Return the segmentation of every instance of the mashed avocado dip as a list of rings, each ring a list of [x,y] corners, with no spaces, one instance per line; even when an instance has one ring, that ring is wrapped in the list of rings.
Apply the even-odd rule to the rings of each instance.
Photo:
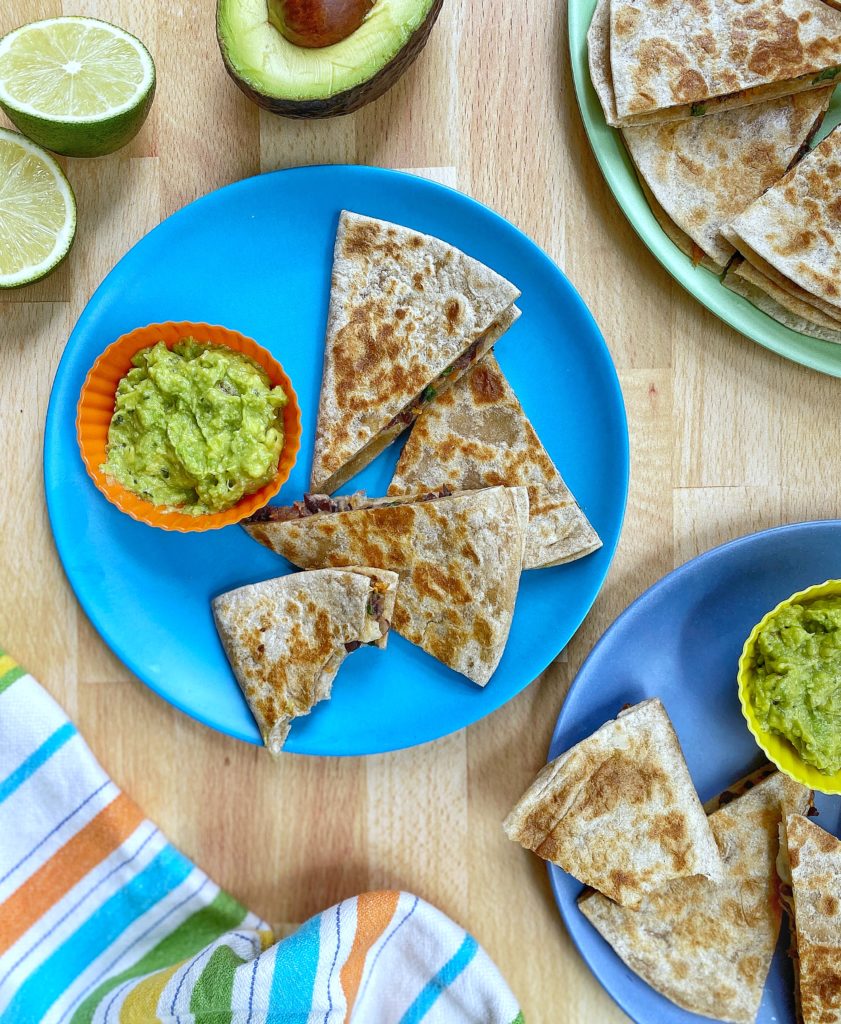
[[[137,352],[132,361],[134,368],[119,382],[108,436],[107,455],[102,471],[147,501],[193,515],[223,511],[270,481],[276,473],[284,438],[282,410],[288,399],[280,387],[272,387],[266,372],[248,357],[225,346],[205,344],[188,337],[170,349],[162,342]]]
[[[760,725],[768,731],[780,734],[791,742],[804,761],[829,775],[841,770],[841,597],[824,597],[800,604],[786,605],[769,620],[757,635],[754,654],[755,666],[749,687],[749,694]]]

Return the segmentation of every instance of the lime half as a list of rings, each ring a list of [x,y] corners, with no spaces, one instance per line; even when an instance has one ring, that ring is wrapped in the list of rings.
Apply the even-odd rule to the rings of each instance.
[[[0,39],[0,105],[16,126],[31,139],[48,149],[69,156],[102,156],[124,146],[141,128],[153,99],[156,71],[151,57],[141,42],[124,30],[102,21],[84,17],[59,17],[24,25]]]
[[[76,224],[76,208],[73,192],[61,169],[53,157],[19,134],[0,127],[0,288],[10,288],[33,282],[50,273],[68,253],[74,237]]]

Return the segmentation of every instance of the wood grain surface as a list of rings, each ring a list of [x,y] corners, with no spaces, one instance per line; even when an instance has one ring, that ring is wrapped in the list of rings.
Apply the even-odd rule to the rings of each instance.
[[[836,441],[840,383],[785,361],[732,332],[683,292],[642,246],[601,180],[577,112],[566,55],[565,4],[560,0],[448,0],[425,54],[393,91],[355,116],[300,124],[259,112],[227,79],[216,47],[211,0],[2,0],[0,34],[26,21],[62,13],[94,15],[124,26],[144,40],[156,59],[159,90],[146,128],[126,150],[98,161],[64,161],[79,202],[78,237],[70,258],[51,279],[0,298],[0,432],[2,493],[0,640],[66,707],[107,769],[184,851],[238,898],[272,921],[296,923],[339,899],[373,887],[406,887],[439,906],[477,936],[508,978],[531,1024],[613,1024],[626,1019],[586,970],[559,923],[543,864],[505,839],[499,823],[544,760],[551,731],[568,685],[597,638],[628,603],[669,569],[719,542],[771,525],[836,515],[841,448]],[[490,205],[534,238],[564,269],[596,315],[618,367],[630,422],[633,479],[623,536],[605,588],[565,653],[540,679],[498,713],[462,732],[419,749],[365,759],[285,758],[276,766],[258,749],[216,734],[171,709],[131,676],[104,646],[73,599],[53,548],[44,503],[41,465],[42,431],[52,377],[70,329],[102,277],[131,245],[169,213],[210,190],[261,170],[323,162],[356,162],[425,171]]]

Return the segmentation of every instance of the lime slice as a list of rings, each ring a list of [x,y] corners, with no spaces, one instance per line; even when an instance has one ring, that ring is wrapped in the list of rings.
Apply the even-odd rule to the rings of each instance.
[[[13,123],[25,134],[43,147],[68,156],[101,156],[120,148],[134,137],[145,121],[155,90],[155,70],[151,56],[139,40],[123,30],[105,22],[85,17],[60,17],[24,25],[0,39],[0,104]]]
[[[61,169],[53,157],[19,134],[0,127],[0,288],[10,288],[33,282],[50,273],[66,256],[75,235],[76,209],[73,192]]]

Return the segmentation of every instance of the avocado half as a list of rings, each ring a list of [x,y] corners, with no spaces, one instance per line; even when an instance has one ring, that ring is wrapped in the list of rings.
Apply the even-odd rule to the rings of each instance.
[[[315,49],[293,45],[269,22],[267,0],[217,0],[217,36],[226,69],[242,91],[258,105],[290,118],[317,118],[348,114],[377,98],[394,85],[422,51],[443,4],[443,0],[378,0],[358,29],[341,42]]]

